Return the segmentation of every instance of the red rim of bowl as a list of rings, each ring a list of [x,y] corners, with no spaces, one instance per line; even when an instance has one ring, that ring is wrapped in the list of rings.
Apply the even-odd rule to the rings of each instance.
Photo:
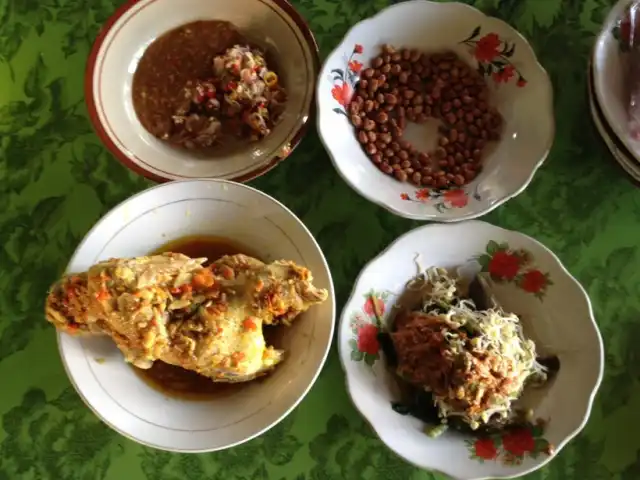
[[[108,150],[127,168],[155,182],[162,183],[176,180],[171,178],[167,178],[145,169],[131,160],[113,141],[107,133],[98,116],[93,88],[93,80],[98,52],[99,52],[107,35],[111,30],[116,22],[128,11],[142,0],[127,0],[124,4],[117,8],[101,28],[95,40],[89,55],[84,80],[85,100],[91,122],[96,133]],[[266,173],[285,160],[288,156],[298,145],[307,132],[310,120],[314,118],[315,104],[315,85],[312,89],[313,94],[309,106],[307,117],[289,143],[289,152],[285,155],[277,155],[252,171],[227,180],[244,183],[254,179]],[[307,22],[303,17],[288,0],[271,0],[279,7],[292,19],[301,32],[311,51],[314,72],[312,76],[314,83],[319,75],[320,65],[319,48],[314,36]],[[192,181],[197,178],[188,178]]]

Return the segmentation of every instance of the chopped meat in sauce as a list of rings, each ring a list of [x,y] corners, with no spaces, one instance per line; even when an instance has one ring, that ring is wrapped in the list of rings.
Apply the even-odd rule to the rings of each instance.
[[[489,401],[494,394],[503,395],[509,380],[509,373],[512,369],[508,362],[497,357],[477,352],[472,345],[472,337],[463,331],[456,332],[466,348],[456,353],[451,350],[447,336],[454,332],[452,328],[442,317],[419,312],[409,312],[398,317],[395,323],[397,330],[391,334],[398,360],[398,374],[405,380],[418,387],[427,389],[459,411],[465,411],[472,415],[477,414],[487,408]]]
[[[199,21],[185,25],[167,33],[152,43],[143,56],[134,76],[133,89],[134,108],[142,124],[151,134],[174,145],[189,149],[206,149],[224,143],[226,137],[254,141],[268,136],[284,110],[286,94],[276,73],[268,68],[265,56],[260,50],[250,46],[232,24],[222,21]]]

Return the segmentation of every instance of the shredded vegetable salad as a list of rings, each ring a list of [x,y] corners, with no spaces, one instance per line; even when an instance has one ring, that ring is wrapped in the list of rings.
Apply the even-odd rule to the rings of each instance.
[[[424,271],[410,283],[409,288],[420,291],[423,299],[420,313],[422,318],[420,328],[429,330],[432,348],[422,351],[422,355],[440,358],[425,359],[432,367],[430,381],[422,387],[432,393],[435,404],[444,423],[448,417],[459,416],[474,430],[496,418],[506,420],[512,413],[512,405],[521,395],[526,384],[530,382],[543,383],[548,379],[546,369],[536,361],[536,345],[524,336],[519,317],[498,308],[478,310],[472,300],[462,298],[459,281],[444,269],[432,267]],[[403,376],[401,365],[398,373]],[[441,366],[433,369],[433,365]]]

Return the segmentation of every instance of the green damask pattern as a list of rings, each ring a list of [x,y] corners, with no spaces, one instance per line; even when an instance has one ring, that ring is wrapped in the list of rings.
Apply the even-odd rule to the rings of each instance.
[[[279,479],[283,480],[400,479],[428,480],[443,477],[415,470],[385,449],[353,408],[344,389],[343,377],[335,351],[311,394],[287,420],[261,438],[227,452],[193,456],[168,454],[140,447],[104,427],[81,402],[67,380],[59,360],[53,332],[42,320],[42,302],[49,283],[61,272],[79,240],[105,211],[149,183],[132,175],[111,158],[93,134],[84,107],[82,85],[86,57],[99,27],[120,3],[115,0],[0,0],[0,239],[0,419],[0,480],[119,480]],[[613,0],[466,0],[474,5],[517,26],[531,41],[556,86],[557,139],[549,159],[525,193],[486,217],[489,222],[528,233],[551,247],[589,290],[607,347],[607,374],[587,429],[547,467],[527,479],[634,480],[640,479],[640,348],[640,194],[614,165],[591,123],[586,98],[586,63],[594,37]],[[329,259],[341,304],[345,301],[353,281],[363,264],[399,235],[418,224],[395,217],[360,198],[337,177],[315,133],[311,133],[286,163],[252,184],[289,205],[315,233]],[[293,0],[310,22],[325,56],[352,24],[388,5],[390,0]],[[312,185],[301,182],[310,168],[318,172]],[[347,232],[349,243],[332,241]]]

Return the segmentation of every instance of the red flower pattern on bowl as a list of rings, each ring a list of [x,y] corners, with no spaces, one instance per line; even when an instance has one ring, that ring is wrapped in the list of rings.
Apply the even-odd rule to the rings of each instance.
[[[502,44],[499,36],[495,33],[489,33],[478,40],[475,46],[474,55],[477,60],[481,62],[491,62],[500,54],[499,49]]]
[[[372,366],[380,357],[380,344],[378,338],[378,334],[383,327],[383,321],[382,316],[387,312],[385,301],[387,297],[387,293],[377,293],[372,291],[365,296],[365,300],[360,310],[351,314],[351,329],[353,336],[349,342],[351,350],[351,359],[354,361],[364,361],[367,365]]]
[[[533,258],[529,252],[522,250],[511,250],[507,244],[499,244],[491,240],[486,247],[486,252],[476,257],[482,268],[482,271],[490,273],[492,279],[501,282],[511,282],[524,291],[542,299],[547,290],[553,283],[547,274],[532,266]]]
[[[495,72],[491,75],[496,83],[507,83],[510,79],[514,77],[515,73],[515,68],[511,65],[507,65],[501,70]],[[518,84],[521,83],[519,79]]]
[[[446,190],[422,188],[417,190],[412,194],[406,193],[401,193],[400,198],[405,201],[428,203],[434,206],[439,212],[443,212],[452,208],[463,208],[467,206],[471,197],[477,200],[481,200],[478,189],[471,195],[464,189],[454,189]]]
[[[470,453],[470,457],[481,462],[488,461],[499,461],[503,464],[509,466],[519,465],[528,456],[535,458],[541,454],[552,455],[555,449],[544,437],[544,423],[539,422],[514,430],[510,430],[466,441],[467,447]]]
[[[493,32],[480,36],[481,31],[481,27],[478,25],[467,39],[461,42],[469,47],[475,59],[478,63],[478,69],[484,76],[492,78],[496,84],[507,83],[513,78],[517,76],[516,86],[521,88],[526,86],[527,82],[521,73],[511,60],[515,52],[515,44],[502,39],[497,33]]]
[[[363,308],[364,312],[369,316],[374,316],[378,315],[380,316],[384,315],[385,311],[385,306],[384,302],[381,298],[377,297],[371,296],[366,301]],[[375,309],[374,306],[374,301],[375,303]]]
[[[363,65],[360,61],[352,60],[349,64],[349,70],[353,72],[358,74],[361,72]]]
[[[365,324],[359,328],[357,336],[357,347],[360,352],[371,355],[377,355],[380,349],[380,345],[377,336],[379,331],[378,327],[372,324]]]
[[[333,97],[342,108],[334,108],[333,111],[342,115],[348,116],[346,109],[350,102],[355,88],[359,79],[359,75],[363,67],[363,63],[354,59],[354,56],[364,53],[364,49],[362,45],[356,44],[353,49],[346,62],[346,69],[333,69],[331,73],[333,77],[333,86],[331,92]]]
[[[457,208],[461,208],[465,207],[468,203],[468,195],[464,190],[460,189],[456,189],[452,190],[446,190],[443,196],[445,200],[450,203],[453,207]]]
[[[484,460],[493,460],[497,458],[499,453],[497,448],[493,439],[488,437],[486,438],[480,438],[475,441],[473,446],[475,455],[477,457]]]
[[[548,280],[545,274],[538,270],[534,269],[527,272],[523,275],[520,286],[524,290],[531,293],[537,293],[542,291],[547,287]]]
[[[507,433],[502,438],[503,448],[508,452],[515,456],[521,457],[528,453],[535,452],[535,440],[530,429],[525,428],[521,428]]]
[[[520,259],[515,255],[502,250],[494,254],[489,264],[488,269],[489,272],[492,276],[503,279],[512,280],[518,273],[520,266]]]
[[[430,190],[426,188],[422,188],[424,189],[417,190],[415,194],[415,195],[418,200],[426,200],[431,197],[430,196]]]
[[[335,85],[332,90],[332,96],[341,106],[346,107],[349,103],[351,99],[353,91],[351,87],[347,83],[343,83],[340,85]]]

